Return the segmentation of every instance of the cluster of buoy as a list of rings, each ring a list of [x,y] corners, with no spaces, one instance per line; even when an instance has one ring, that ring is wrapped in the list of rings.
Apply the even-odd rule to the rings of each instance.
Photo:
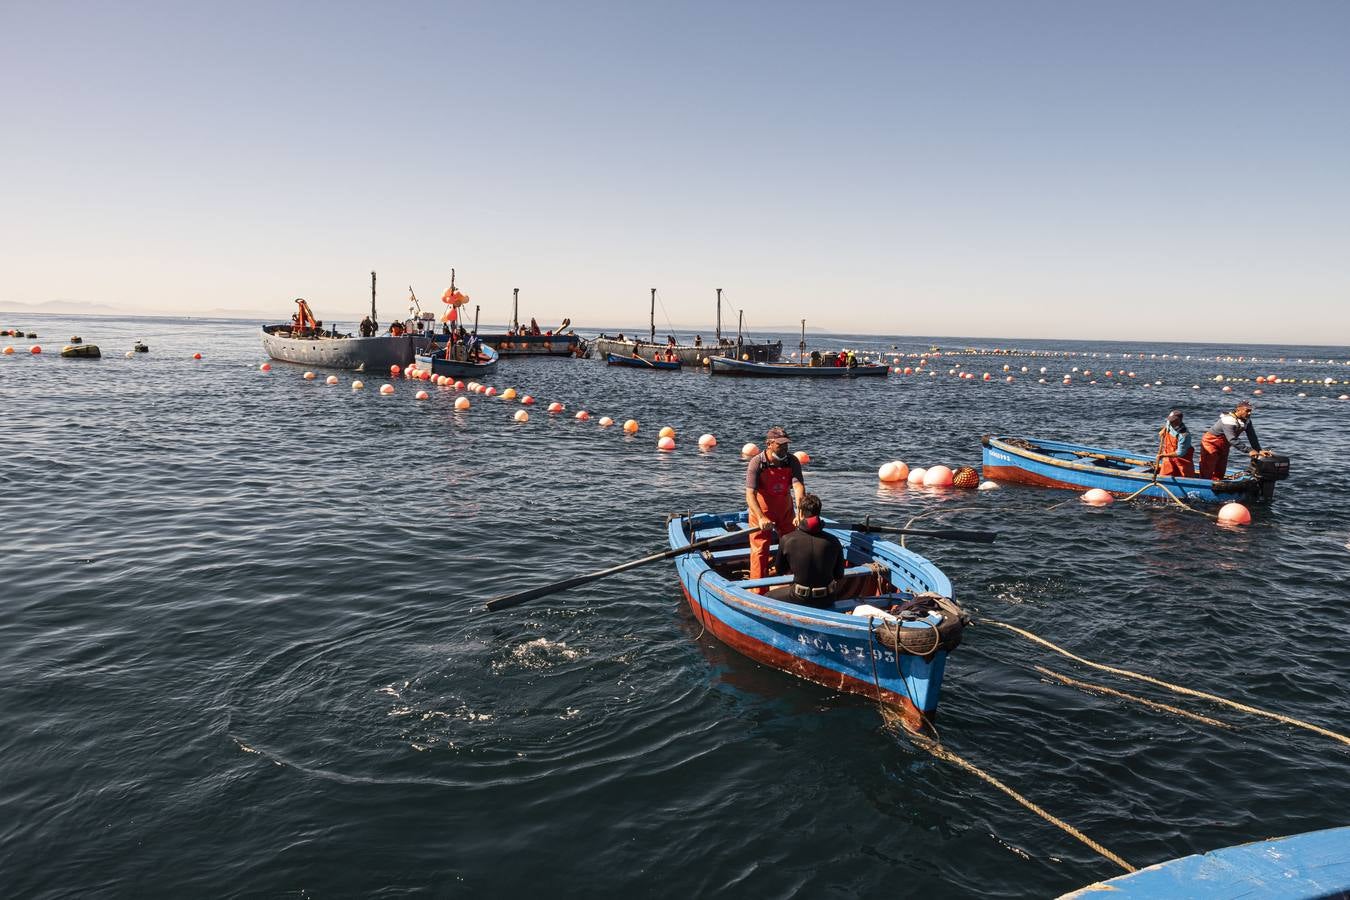
[[[1228,502],[1221,507],[1216,517],[1220,525],[1248,525],[1252,522],[1250,510],[1243,503],[1233,502]],[[1080,495],[1081,503],[1096,507],[1103,507],[1111,505],[1116,499],[1112,493],[1102,488],[1093,488]]]
[[[963,466],[953,469],[944,465],[936,465],[929,467],[911,467],[903,461],[897,460],[883,464],[878,470],[878,481],[887,484],[903,484],[928,487],[953,487],[965,489],[976,488],[983,490],[990,490],[996,488],[997,484],[991,481],[981,482],[978,473],[973,467]]]

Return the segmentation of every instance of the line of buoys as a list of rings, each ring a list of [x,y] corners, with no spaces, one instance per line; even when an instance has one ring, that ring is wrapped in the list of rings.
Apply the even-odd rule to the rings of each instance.
[[[363,390],[365,386],[361,380],[354,380],[351,385],[351,390],[356,391]]]

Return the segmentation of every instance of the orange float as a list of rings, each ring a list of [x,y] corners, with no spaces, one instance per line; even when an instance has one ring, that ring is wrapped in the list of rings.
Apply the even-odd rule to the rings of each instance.
[[[529,418],[528,412],[522,409],[516,411],[514,415],[514,420],[521,423],[528,422]]]
[[[1220,524],[1234,526],[1250,524],[1252,520],[1250,511],[1241,503],[1232,502],[1224,505],[1218,513],[1218,520]]]
[[[272,367],[269,362],[265,362],[260,365],[259,369],[263,372],[270,372]]]
[[[428,392],[424,390],[419,390],[415,395],[415,399],[419,401],[428,400],[430,396]],[[393,392],[391,387],[390,393]]]
[[[914,485],[923,485],[927,473],[927,469],[920,467],[910,469],[907,479],[907,483]]]
[[[742,458],[748,459],[759,454],[761,450],[752,442],[744,444],[741,450],[741,454]]]
[[[668,437],[673,438],[676,436],[676,432],[671,426],[665,426],[660,429],[658,436],[662,438]]]
[[[1093,488],[1082,494],[1080,498],[1083,503],[1094,506],[1106,506],[1112,504],[1115,499],[1110,492],[1100,488]]]
[[[383,395],[393,395],[395,391],[394,387],[390,384],[381,385],[380,392]]]
[[[462,396],[456,399],[454,406],[455,410],[466,410],[470,408],[471,404],[468,398]]]
[[[659,451],[668,452],[674,451],[676,446],[674,438],[669,436],[663,436],[658,439],[657,447]]]
[[[339,382],[339,378],[335,375],[329,375],[326,380],[326,384],[331,385],[337,385]]]
[[[794,455],[798,460],[800,465],[808,465],[811,461],[810,455],[804,451],[794,451]]]
[[[365,386],[361,380],[354,380],[351,385],[351,389],[354,391],[363,390]]]
[[[703,450],[708,450],[713,448],[718,444],[715,436],[710,433],[706,433],[701,435],[698,441],[698,446]]]
[[[639,423],[633,419],[629,419],[624,422],[623,429],[626,433],[631,434],[636,433],[639,429]]]
[[[554,401],[548,405],[547,410],[550,413],[560,413],[564,411],[565,407],[561,402]]]
[[[947,487],[952,485],[954,472],[948,467],[943,465],[939,465],[928,468],[924,476],[923,484],[927,487]]]

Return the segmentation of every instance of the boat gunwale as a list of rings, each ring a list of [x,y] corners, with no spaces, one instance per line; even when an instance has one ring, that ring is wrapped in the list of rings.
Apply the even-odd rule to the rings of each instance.
[[[1156,481],[1182,488],[1187,487],[1207,489],[1214,493],[1241,493],[1233,490],[1215,491],[1214,485],[1240,486],[1259,482],[1251,473],[1239,473],[1238,477],[1231,479],[1209,479],[1180,477],[1174,475],[1154,477],[1153,473],[1101,467],[1080,462],[1063,460],[1043,454],[1006,444],[1002,436],[989,435],[987,445],[1019,457],[1050,465],[1057,468],[1123,478],[1133,481],[1152,483]],[[1073,447],[1092,452],[1102,452],[1100,448],[1094,448],[1083,445],[1046,440],[1041,443],[1053,443],[1065,447]],[[1148,460],[1138,459],[1138,464],[1147,464]],[[1029,438],[1017,438],[1024,441]],[[1126,461],[1135,461],[1127,457]]]

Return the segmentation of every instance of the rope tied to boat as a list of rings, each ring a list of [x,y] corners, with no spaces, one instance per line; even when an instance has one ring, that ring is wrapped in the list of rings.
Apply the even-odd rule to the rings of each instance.
[[[1091,661],[1075,654],[1027,630],[989,618],[982,618],[981,622],[1005,629],[1086,666],[1120,676],[1145,682],[1182,695],[1197,697],[1254,715],[1268,718],[1322,735],[1350,747],[1350,737],[1320,726],[1289,716],[1265,710],[1209,693],[1170,683],[1157,678],[1128,670]]]

